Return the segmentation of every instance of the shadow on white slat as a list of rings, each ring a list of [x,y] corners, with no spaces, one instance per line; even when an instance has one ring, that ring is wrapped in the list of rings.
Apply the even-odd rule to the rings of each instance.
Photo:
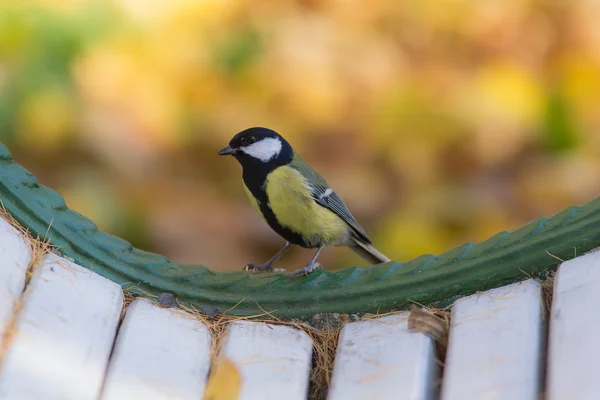
[[[361,399],[394,400],[409,400],[432,399],[435,393],[437,371],[434,345],[432,339],[421,333],[409,331],[407,326],[408,312],[375,319],[351,323],[344,326],[340,335],[328,400],[357,400]]]
[[[242,386],[239,400],[305,400],[307,396],[312,358],[312,343],[307,334],[297,329],[287,326],[245,321],[235,321],[230,326],[220,356],[224,356],[236,364],[240,371],[242,378]]]
[[[547,400],[595,400],[600,398],[600,382],[598,368],[600,357],[600,321],[599,317],[600,303],[600,252],[596,251],[565,262],[559,267],[555,280],[549,337],[547,387]]]
[[[140,399],[148,400],[171,399],[201,400],[203,394],[210,365],[211,336],[206,326],[193,315],[159,307],[147,300],[135,300],[129,307],[120,329],[108,370],[102,400]]]
[[[15,337],[5,355],[3,370],[0,375],[0,399],[38,400],[69,399],[78,400],[97,399],[101,387],[121,312],[123,297],[120,286],[90,271],[54,255],[42,257],[41,266],[31,280],[25,292],[23,308],[17,320]]]
[[[449,342],[442,385],[442,400],[484,400],[488,399],[527,400],[537,399],[541,389],[544,328],[545,305],[539,284],[531,279],[461,299],[453,306]]]
[[[8,324],[12,318],[15,305],[23,293],[27,270],[32,256],[30,248],[22,234],[1,217],[0,219],[0,342],[3,337]]]

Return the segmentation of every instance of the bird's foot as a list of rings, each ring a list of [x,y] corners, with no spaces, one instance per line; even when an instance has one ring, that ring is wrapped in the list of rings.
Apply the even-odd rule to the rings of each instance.
[[[270,273],[279,272],[283,272],[286,271],[280,268],[273,268],[272,265],[268,264],[260,265],[256,265],[252,263],[248,263],[243,269],[243,271],[250,272],[260,273],[261,272]]]
[[[323,268],[321,264],[317,262],[312,262],[308,264],[307,264],[305,268],[300,269],[294,272],[293,276],[296,277],[302,276],[306,276],[316,270],[321,269]]]

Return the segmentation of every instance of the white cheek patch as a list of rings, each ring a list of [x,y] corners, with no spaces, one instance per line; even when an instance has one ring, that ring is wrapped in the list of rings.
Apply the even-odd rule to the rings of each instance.
[[[264,162],[267,162],[274,158],[278,156],[282,148],[282,144],[280,140],[276,138],[265,138],[248,146],[240,148],[241,151],[252,157],[259,159]]]

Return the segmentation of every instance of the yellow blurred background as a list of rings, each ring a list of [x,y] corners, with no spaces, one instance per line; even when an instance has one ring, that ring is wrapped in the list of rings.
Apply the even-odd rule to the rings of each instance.
[[[247,263],[267,260],[284,242],[257,217],[246,199],[237,162],[216,155],[235,133],[253,125],[277,129],[336,189],[379,248],[393,259],[404,260],[425,253],[439,253],[466,241],[476,241],[599,196],[600,172],[600,2],[593,0],[555,1],[513,0],[379,0],[281,1],[203,0],[25,1],[1,0],[0,5],[0,140],[11,150],[16,160],[36,175],[42,183],[62,193],[69,206],[95,221],[102,229],[182,263],[201,263],[216,269],[239,269]],[[327,269],[366,264],[346,249],[327,250],[321,259]],[[295,250],[280,264],[291,270],[306,264],[313,251]]]

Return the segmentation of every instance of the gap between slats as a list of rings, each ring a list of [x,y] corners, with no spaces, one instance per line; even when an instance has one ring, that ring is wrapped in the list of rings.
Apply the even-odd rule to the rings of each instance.
[[[324,316],[318,329],[303,321],[284,321],[277,318],[269,312],[244,318],[227,316],[222,314],[214,317],[209,317],[193,309],[180,305],[181,309],[190,314],[194,315],[207,326],[212,336],[211,357],[211,366],[209,375],[214,372],[217,362],[222,354],[222,347],[227,335],[227,331],[232,322],[244,320],[272,325],[282,325],[291,327],[302,331],[308,335],[313,345],[312,367],[310,372],[309,399],[325,399],[327,388],[330,382],[332,369],[340,331],[344,323],[348,322],[348,317],[344,315],[328,316]]]

